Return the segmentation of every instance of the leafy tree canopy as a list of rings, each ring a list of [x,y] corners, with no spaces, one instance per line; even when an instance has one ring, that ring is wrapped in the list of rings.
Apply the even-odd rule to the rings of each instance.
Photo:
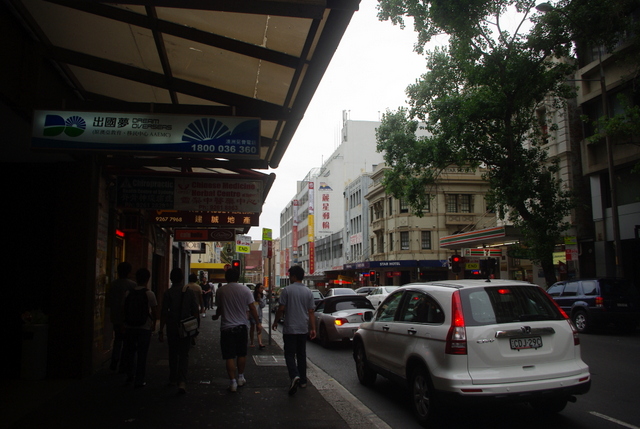
[[[409,107],[385,113],[377,133],[378,149],[384,152],[387,165],[391,167],[384,180],[387,191],[396,197],[406,199],[418,215],[427,204],[428,188],[434,184],[442,170],[450,165],[484,167],[490,187],[488,200],[501,218],[509,220],[519,227],[535,259],[542,264],[548,284],[556,280],[551,253],[561,234],[568,226],[563,220],[572,206],[570,193],[557,177],[558,163],[549,158],[546,148],[548,127],[545,109],[562,107],[562,100],[573,96],[574,88],[565,82],[575,66],[567,59],[572,52],[578,21],[593,26],[589,41],[615,44],[617,36],[611,36],[612,23],[626,20],[621,12],[630,0],[589,0],[561,1],[551,12],[539,13],[533,0],[379,0],[379,17],[404,27],[406,18],[411,16],[418,39],[415,50],[426,55],[428,72],[407,88]],[[424,52],[426,45],[435,35],[448,34],[449,45]],[[607,10],[607,19],[596,19],[590,11],[603,11],[602,3],[618,6]],[[415,137],[418,121],[424,122],[430,135],[426,137]]]

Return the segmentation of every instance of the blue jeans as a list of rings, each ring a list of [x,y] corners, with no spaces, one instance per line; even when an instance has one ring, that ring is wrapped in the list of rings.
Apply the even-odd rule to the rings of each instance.
[[[302,384],[307,383],[307,376],[306,372],[307,368],[306,357],[306,346],[307,334],[283,334],[284,346],[284,354],[286,363],[290,378],[292,379],[297,376],[300,377],[300,383]]]

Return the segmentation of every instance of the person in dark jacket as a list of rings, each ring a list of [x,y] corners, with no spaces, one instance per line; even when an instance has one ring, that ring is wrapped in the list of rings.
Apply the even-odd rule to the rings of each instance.
[[[191,343],[190,337],[180,337],[179,332],[179,322],[190,316],[199,317],[199,308],[194,296],[184,284],[184,274],[181,268],[175,268],[170,272],[171,288],[166,291],[163,297],[159,333],[159,341],[164,342],[164,329],[166,328],[169,357],[169,385],[177,385],[179,394],[186,393],[186,388],[189,354]]]

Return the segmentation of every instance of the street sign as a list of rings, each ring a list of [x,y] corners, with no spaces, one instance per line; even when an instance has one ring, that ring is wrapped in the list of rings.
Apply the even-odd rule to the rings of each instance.
[[[247,253],[247,254],[251,252],[251,236],[242,235],[238,235],[237,237],[236,235],[236,252],[239,253]]]

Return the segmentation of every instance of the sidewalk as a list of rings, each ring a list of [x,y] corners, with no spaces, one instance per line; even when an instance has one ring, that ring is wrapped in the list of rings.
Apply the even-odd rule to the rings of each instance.
[[[189,381],[186,395],[177,395],[176,387],[167,387],[168,375],[167,343],[159,343],[155,334],[152,340],[147,367],[147,386],[139,389],[124,385],[124,376],[109,371],[107,361],[103,369],[85,380],[70,380],[14,381],[3,383],[0,428],[44,428],[48,429],[65,428],[152,428],[183,427],[244,429],[258,426],[262,429],[289,427],[346,429],[351,428],[384,428],[388,426],[314,364],[309,365],[309,383],[307,388],[299,388],[294,397],[287,394],[289,381],[282,350],[280,333],[275,332],[270,346],[267,335],[268,313],[264,312],[265,330],[263,337],[266,349],[250,348],[245,373],[247,384],[234,393],[227,391],[228,380],[219,347],[219,321],[212,321],[209,310],[207,317],[201,319],[200,333],[190,354]]]

